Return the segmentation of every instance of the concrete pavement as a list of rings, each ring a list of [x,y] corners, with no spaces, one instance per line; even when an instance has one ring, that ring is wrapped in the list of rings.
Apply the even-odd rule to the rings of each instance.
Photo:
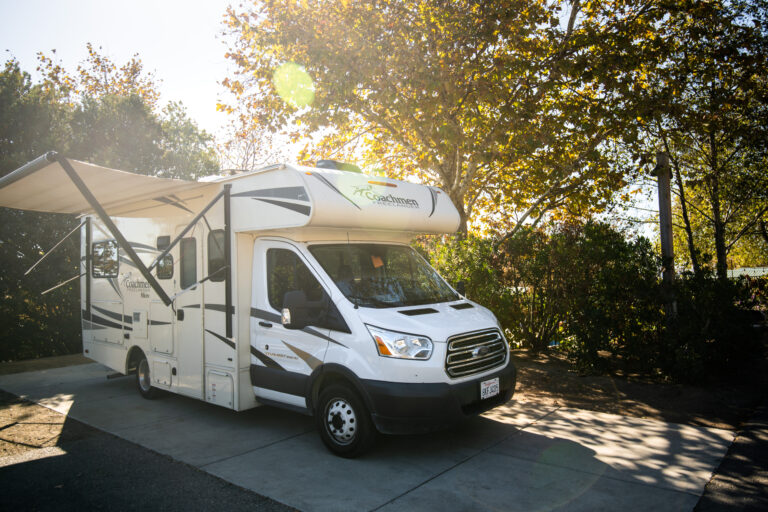
[[[169,393],[152,402],[139,397],[132,378],[105,379],[110,372],[102,365],[92,364],[10,375],[0,376],[0,388],[27,398],[92,426],[151,449],[257,493],[302,510],[437,510],[441,512],[475,510],[692,510],[732,441],[733,432],[563,408],[547,408],[513,401],[454,429],[426,436],[383,437],[373,452],[358,460],[339,459],[327,452],[314,430],[312,418],[269,407],[238,413]]]

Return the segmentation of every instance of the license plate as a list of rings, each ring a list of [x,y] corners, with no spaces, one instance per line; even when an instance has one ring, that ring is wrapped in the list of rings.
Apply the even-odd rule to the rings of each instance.
[[[498,377],[491,379],[487,380],[480,383],[480,399],[487,399],[492,397],[498,395],[500,391],[499,382],[499,378]]]

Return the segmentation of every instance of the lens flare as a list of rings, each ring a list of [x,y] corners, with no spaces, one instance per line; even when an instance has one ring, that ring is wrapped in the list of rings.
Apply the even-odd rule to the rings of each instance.
[[[311,78],[302,65],[291,62],[286,62],[277,68],[273,76],[273,83],[277,92],[283,101],[296,108],[304,108],[312,105],[315,97],[315,87]]]

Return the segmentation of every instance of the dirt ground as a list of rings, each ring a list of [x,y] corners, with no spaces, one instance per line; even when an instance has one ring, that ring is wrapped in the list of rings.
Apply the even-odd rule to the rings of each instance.
[[[542,403],[703,426],[737,430],[742,423],[748,420],[765,398],[768,386],[751,384],[723,384],[704,387],[657,383],[637,378],[623,378],[608,376],[580,376],[570,370],[566,361],[556,355],[531,355],[524,351],[515,351],[513,355],[518,371],[518,381],[515,396],[516,401]],[[92,428],[70,420],[64,430],[64,415],[0,391],[0,466],[4,459],[15,459],[31,450],[54,447],[64,442],[90,435]],[[89,360],[80,355],[75,355],[0,364],[0,374],[14,373],[87,363]]]

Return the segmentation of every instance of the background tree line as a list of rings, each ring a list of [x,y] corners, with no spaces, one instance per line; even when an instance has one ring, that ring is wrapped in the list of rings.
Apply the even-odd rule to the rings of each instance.
[[[219,159],[211,136],[199,129],[181,104],[172,102],[160,108],[154,75],[145,73],[137,56],[120,67],[89,45],[87,59],[72,73],[62,68],[51,56],[39,54],[38,69],[42,77],[36,84],[13,58],[5,63],[0,75],[0,171],[3,175],[53,149],[69,157],[123,170],[166,177],[192,178],[218,172]],[[1,208],[0,216],[0,360],[21,359],[78,352],[81,348],[79,287],[75,284],[62,287],[46,295],[40,293],[79,273],[79,249],[77,237],[69,238],[67,246],[59,250],[27,277],[24,272],[80,222],[68,216],[17,211]]]
[[[298,159],[310,163],[322,158],[356,161],[366,170],[441,186],[450,195],[462,215],[459,240],[424,242],[433,261],[445,275],[469,281],[469,296],[490,304],[515,340],[538,351],[554,340],[568,347],[583,367],[597,368],[596,351],[608,349],[671,375],[684,366],[703,368],[718,357],[704,354],[713,340],[722,339],[730,317],[723,317],[716,328],[692,320],[732,309],[749,291],[726,284],[727,263],[767,264],[768,66],[768,6],[766,0],[605,0],[514,0],[510,1],[366,0],[300,2],[269,0],[229,8],[225,28],[234,71],[222,81],[234,99],[218,107],[231,115],[234,136],[223,145],[223,156],[246,169],[274,154],[276,140],[304,144]],[[129,170],[169,176],[201,176],[219,167],[211,138],[196,128],[178,104],[159,109],[153,75],[143,73],[138,57],[119,68],[89,46],[89,58],[72,76],[45,55],[39,61],[44,80],[34,85],[13,60],[5,65],[2,89],[2,170],[6,173],[54,146],[72,157]],[[696,277],[679,283],[680,321],[674,327],[664,318],[657,289],[659,267],[647,242],[636,240],[609,223],[649,186],[655,151],[668,151],[672,161],[679,265]],[[3,260],[16,264],[42,250],[31,237],[28,245],[2,246]],[[9,308],[21,291],[19,286],[2,291]],[[680,354],[674,361],[659,358],[663,351]],[[18,277],[3,268],[3,284]],[[6,231],[0,239],[10,241],[13,231]]]

